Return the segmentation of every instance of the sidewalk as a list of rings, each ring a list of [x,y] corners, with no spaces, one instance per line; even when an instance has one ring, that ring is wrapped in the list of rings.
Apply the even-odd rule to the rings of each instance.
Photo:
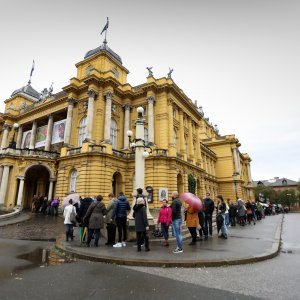
[[[241,264],[259,261],[275,257],[280,252],[280,240],[283,218],[283,214],[267,217],[254,225],[248,225],[244,227],[230,227],[228,233],[228,240],[218,238],[215,231],[213,237],[209,237],[208,241],[199,241],[196,246],[189,246],[190,239],[184,241],[183,246],[184,253],[174,254],[172,252],[176,247],[176,242],[171,242],[169,248],[163,247],[161,243],[157,242],[150,243],[150,252],[138,252],[134,244],[129,242],[126,247],[118,248],[109,247],[104,245],[106,241],[101,238],[99,248],[94,247],[88,248],[84,245],[80,245],[78,238],[78,232],[75,231],[75,238],[73,242],[65,242],[64,236],[58,236],[56,243],[56,248],[71,255],[83,259],[124,265],[172,267],[202,267]]]

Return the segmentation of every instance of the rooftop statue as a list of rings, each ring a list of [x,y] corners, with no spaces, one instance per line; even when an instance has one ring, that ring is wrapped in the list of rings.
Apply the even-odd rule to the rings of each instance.
[[[169,71],[167,75],[168,78],[172,78],[171,75],[173,71],[174,70],[169,67]]]
[[[146,68],[148,71],[149,72],[148,77],[151,76],[153,76],[153,73],[152,68],[154,67],[146,67]]]

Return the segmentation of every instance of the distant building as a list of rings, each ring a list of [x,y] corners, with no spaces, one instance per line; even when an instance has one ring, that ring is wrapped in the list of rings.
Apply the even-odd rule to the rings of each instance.
[[[274,177],[273,179],[267,180],[263,180],[253,181],[253,184],[255,188],[258,186],[262,185],[267,187],[271,187],[274,190],[279,192],[284,190],[291,189],[297,190],[298,182],[285,178]]]

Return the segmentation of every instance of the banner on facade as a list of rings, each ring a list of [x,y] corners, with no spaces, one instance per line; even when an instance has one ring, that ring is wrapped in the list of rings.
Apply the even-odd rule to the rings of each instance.
[[[35,147],[37,148],[45,146],[46,142],[47,130],[47,125],[40,127],[37,128],[37,131],[36,142]]]
[[[66,119],[65,119],[63,120],[58,121],[53,124],[52,142],[52,144],[54,144],[59,143],[64,141],[65,129],[66,123]]]
[[[23,131],[22,142],[21,148],[23,149],[24,148],[29,148],[31,136],[31,130],[24,132]]]

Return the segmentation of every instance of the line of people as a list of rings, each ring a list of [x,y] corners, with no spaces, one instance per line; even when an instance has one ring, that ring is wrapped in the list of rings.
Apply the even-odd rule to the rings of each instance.
[[[31,211],[34,213],[40,213],[44,215],[54,216],[58,216],[58,210],[60,202],[60,199],[56,197],[52,198],[54,199],[49,199],[45,196],[40,196],[34,195],[33,199],[32,200],[32,204]]]

